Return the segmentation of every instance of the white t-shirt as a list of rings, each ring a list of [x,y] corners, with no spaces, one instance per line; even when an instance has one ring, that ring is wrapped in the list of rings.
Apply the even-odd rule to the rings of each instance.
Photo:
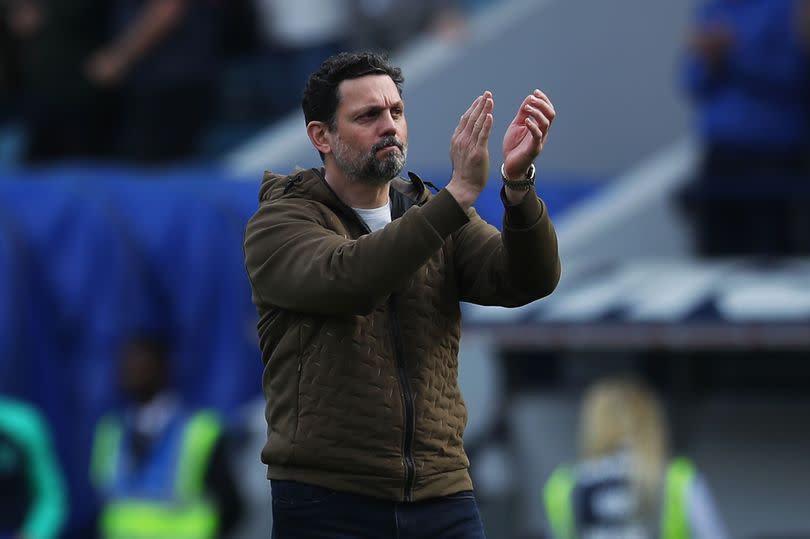
[[[353,208],[354,210],[366,224],[372,232],[384,228],[387,224],[391,222],[391,214],[390,201],[386,205],[376,208],[367,209],[357,208]]]

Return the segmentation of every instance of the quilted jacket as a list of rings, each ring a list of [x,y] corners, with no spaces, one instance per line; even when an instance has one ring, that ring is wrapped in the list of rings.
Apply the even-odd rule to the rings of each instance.
[[[263,387],[267,402],[268,440],[261,454],[271,479],[293,480],[390,500],[413,501],[472,489],[462,440],[467,414],[457,381],[457,360],[461,318],[459,301],[517,307],[552,293],[559,279],[560,267],[555,231],[542,202],[531,192],[521,204],[506,209],[503,234],[479,218],[473,209],[465,212],[445,189],[432,197],[417,175],[391,182],[392,224],[371,233],[356,213],[336,196],[324,179],[323,169],[313,169],[286,176],[264,173],[259,208],[247,225],[244,245],[246,266],[259,315],[258,330],[264,365]]]

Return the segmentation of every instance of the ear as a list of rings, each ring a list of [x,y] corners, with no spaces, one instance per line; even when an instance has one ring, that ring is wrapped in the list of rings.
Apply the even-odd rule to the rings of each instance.
[[[328,154],[331,153],[331,146],[328,125],[324,122],[313,120],[307,124],[306,128],[308,137],[315,148],[320,152],[324,154]]]

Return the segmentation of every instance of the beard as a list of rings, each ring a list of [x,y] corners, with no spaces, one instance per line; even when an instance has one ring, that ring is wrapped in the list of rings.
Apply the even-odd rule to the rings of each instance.
[[[380,185],[388,182],[400,174],[404,167],[407,155],[407,146],[394,136],[387,136],[372,146],[370,153],[366,154],[344,143],[338,135],[333,146],[333,155],[337,166],[346,176],[352,182]],[[400,151],[389,151],[381,159],[377,157],[377,152],[388,146],[396,146]]]

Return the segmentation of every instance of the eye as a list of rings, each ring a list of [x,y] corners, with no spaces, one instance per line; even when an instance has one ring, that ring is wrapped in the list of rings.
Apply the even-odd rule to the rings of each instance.
[[[403,114],[403,109],[400,107],[394,107],[391,112],[391,113],[394,118],[398,118],[402,116]]]

